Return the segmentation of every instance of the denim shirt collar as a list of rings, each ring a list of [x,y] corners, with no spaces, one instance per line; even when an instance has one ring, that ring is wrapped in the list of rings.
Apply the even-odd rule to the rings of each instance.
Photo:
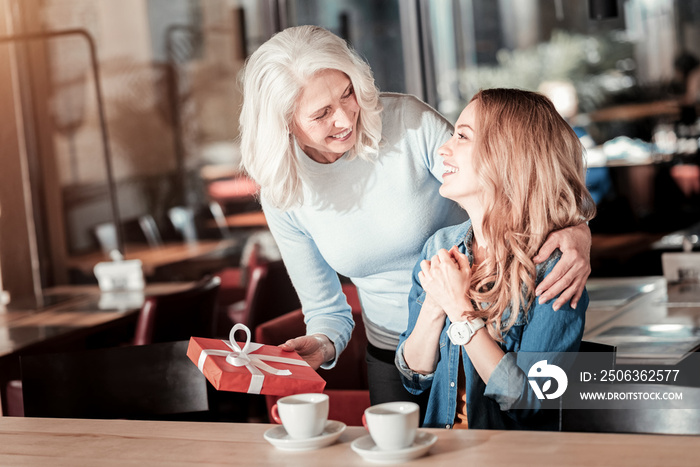
[[[473,267],[474,263],[474,256],[472,247],[474,235],[471,219],[468,223],[468,227],[463,239],[459,247],[460,252],[467,255],[469,260],[469,264]]]

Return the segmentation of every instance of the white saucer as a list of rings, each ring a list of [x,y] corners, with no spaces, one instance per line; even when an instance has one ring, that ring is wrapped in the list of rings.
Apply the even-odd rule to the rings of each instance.
[[[369,434],[357,439],[351,444],[351,448],[361,456],[364,460],[379,463],[394,463],[405,462],[422,456],[428,452],[428,451],[437,440],[437,435],[419,430],[412,445],[406,448],[398,450],[386,451],[380,450]]]
[[[292,439],[285,430],[284,426],[280,425],[270,429],[264,433],[264,438],[277,448],[282,450],[297,451],[314,450],[334,443],[344,431],[347,427],[343,422],[329,420],[327,421],[322,434],[313,438],[303,439]]]

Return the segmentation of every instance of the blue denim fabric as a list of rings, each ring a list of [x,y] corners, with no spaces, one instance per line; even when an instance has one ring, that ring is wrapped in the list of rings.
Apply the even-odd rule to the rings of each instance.
[[[568,303],[555,312],[552,308],[554,299],[541,306],[536,300],[526,314],[521,311],[513,327],[509,330],[500,346],[506,354],[497,365],[486,386],[476,371],[463,347],[453,345],[446,334],[450,322],[447,317],[439,341],[439,358],[435,372],[429,375],[416,374],[407,366],[403,356],[403,347],[406,339],[414,329],[425,295],[418,279],[420,260],[413,272],[413,284],[409,297],[409,317],[408,328],[401,336],[396,355],[396,364],[402,375],[403,382],[408,391],[415,394],[430,390],[428,407],[423,426],[452,428],[456,410],[459,357],[461,350],[466,380],[467,406],[467,417],[470,428],[494,429],[557,429],[558,412],[554,410],[543,410],[528,383],[527,372],[537,357],[536,352],[577,352],[583,333],[588,296],[585,290],[575,310]],[[434,234],[426,243],[422,252],[422,259],[429,259],[441,248],[450,249],[454,244],[473,261],[470,248],[472,236],[471,221],[463,224],[442,229]],[[561,252],[557,249],[548,260],[538,266],[536,284],[540,283],[561,257]],[[506,310],[502,321],[506,322],[511,311]],[[529,409],[515,409],[525,404]]]

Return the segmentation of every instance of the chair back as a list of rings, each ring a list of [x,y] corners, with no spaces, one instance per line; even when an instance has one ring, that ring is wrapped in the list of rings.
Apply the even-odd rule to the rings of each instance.
[[[163,243],[161,235],[156,223],[154,219],[150,214],[146,214],[139,217],[138,222],[140,228],[149,246],[154,248],[162,245]]]
[[[347,347],[340,356],[335,367],[329,370],[319,370],[319,374],[327,383],[324,393],[330,395],[329,419],[341,421],[348,425],[357,426],[362,425],[362,416],[366,408],[370,406],[367,373],[367,365],[365,356],[367,341],[361,310],[353,309],[353,318],[355,322],[355,328]],[[305,325],[302,311],[298,309],[259,325],[256,329],[255,336],[256,342],[273,345],[280,344],[291,338],[305,335]],[[279,397],[273,396],[266,396],[266,402],[269,412]]]
[[[260,245],[256,244],[247,252],[244,250],[241,260],[241,265],[237,267],[228,267],[216,272],[215,275],[221,279],[221,284],[217,301],[220,308],[227,308],[232,305],[239,302],[244,303],[246,296],[250,273],[257,265],[262,260],[259,256]]]
[[[367,366],[365,355],[367,344],[365,329],[360,310],[353,310],[353,316],[355,327],[348,345],[341,355],[335,367],[329,370],[320,370],[320,374],[327,384],[326,389],[368,389]],[[278,345],[292,338],[305,335],[306,331],[303,314],[300,308],[259,325],[256,329],[255,334],[256,342],[272,345]]]
[[[133,345],[141,345],[187,339],[192,336],[208,337],[213,335],[216,300],[221,281],[217,276],[211,276],[203,279],[190,289],[180,292],[147,297],[141,309],[137,323]]]
[[[102,252],[107,255],[113,250],[118,250],[118,245],[117,230],[115,224],[111,222],[107,222],[96,225],[93,229],[95,237],[96,238]]]
[[[232,235],[226,220],[226,216],[220,203],[216,201],[209,202],[209,210],[222,237],[222,238],[227,239],[232,238]]]
[[[182,206],[176,206],[168,209],[168,217],[174,229],[182,238],[185,242],[190,243],[196,242],[198,239],[198,235],[196,227],[194,209]]]
[[[250,271],[247,286],[245,304],[240,315],[240,321],[247,325],[253,333],[258,325],[301,307],[300,301],[282,260],[267,262],[260,262],[254,265]]]
[[[186,355],[188,340],[142,346],[118,347],[94,350],[26,356],[20,358],[25,417],[84,418],[173,419],[190,419],[186,414],[208,411],[206,379]],[[181,414],[182,418],[173,415]]]
[[[145,243],[154,248],[162,245],[163,243],[160,231],[153,217],[149,213],[136,218],[125,220],[120,224],[121,233],[125,242],[130,243],[141,244]],[[103,253],[108,254],[113,250],[118,249],[117,234],[117,228],[113,222],[104,222],[93,227],[93,232]]]

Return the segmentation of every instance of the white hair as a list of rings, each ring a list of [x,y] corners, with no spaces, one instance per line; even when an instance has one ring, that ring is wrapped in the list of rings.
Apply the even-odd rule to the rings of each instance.
[[[352,83],[360,109],[356,129],[357,141],[347,156],[370,160],[376,155],[381,137],[381,108],[378,91],[369,65],[340,38],[325,29],[315,26],[300,26],[286,29],[276,34],[256,50],[249,58],[242,72],[243,103],[240,120],[242,162],[247,172],[261,186],[261,193],[270,205],[285,210],[301,204],[303,200],[301,168],[294,151],[295,142],[291,129],[298,98],[309,79],[322,70],[337,70],[346,74]]]

